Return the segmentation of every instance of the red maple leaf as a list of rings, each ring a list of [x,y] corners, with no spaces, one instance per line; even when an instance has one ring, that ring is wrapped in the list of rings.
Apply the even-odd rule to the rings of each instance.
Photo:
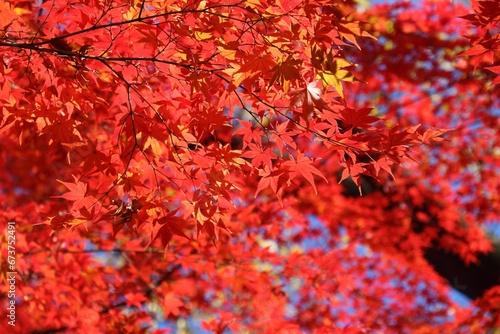
[[[259,182],[257,189],[255,193],[255,198],[262,191],[267,188],[270,188],[278,197],[281,203],[281,193],[278,189],[279,181],[280,176],[284,174],[282,171],[275,169],[271,170],[266,165],[265,169],[260,171],[259,175],[262,177]]]
[[[134,306],[138,308],[140,308],[142,307],[142,303],[148,300],[144,294],[142,293],[131,293],[133,292],[129,293],[124,296],[126,300],[126,306],[129,307]]]
[[[328,182],[326,178],[323,175],[317,168],[313,166],[313,162],[310,158],[306,157],[303,153],[299,152],[295,160],[292,156],[290,161],[286,161],[283,166],[288,168],[292,176],[295,174],[299,174],[303,176],[313,187],[316,194],[317,191],[314,180],[314,174],[321,177]]]
[[[74,202],[72,208],[74,210],[78,210],[84,207],[89,208],[92,204],[96,203],[96,199],[92,196],[88,195],[87,184],[79,181],[77,177],[73,176],[75,183],[69,182],[64,182],[59,180],[57,181],[61,183],[71,191],[65,193],[60,196],[55,196],[52,198],[63,198]]]
[[[316,82],[310,82],[306,88],[301,89],[290,92],[290,94],[292,97],[290,104],[290,109],[297,108],[302,108],[302,112],[306,120],[310,118],[314,112],[315,106],[318,110],[329,109],[328,105],[321,97],[322,89],[318,88]]]
[[[167,216],[162,218],[154,225],[150,241],[146,247],[149,247],[156,239],[160,238],[161,242],[164,247],[168,246],[169,243],[174,235],[182,236],[187,238],[183,230],[182,225],[183,220],[180,218],[175,216],[176,211],[171,211]]]
[[[340,116],[343,122],[349,127],[343,130],[351,129],[355,127],[364,128],[368,127],[368,125],[374,122],[379,120],[378,118],[373,116],[369,116],[373,109],[371,108],[365,108],[357,110],[350,108],[346,108],[341,111]]]
[[[185,305],[184,304],[175,294],[174,292],[170,292],[164,295],[163,308],[166,317],[170,315],[177,316],[180,314],[180,308]]]

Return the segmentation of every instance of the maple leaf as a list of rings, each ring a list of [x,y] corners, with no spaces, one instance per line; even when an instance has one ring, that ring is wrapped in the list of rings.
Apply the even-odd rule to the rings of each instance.
[[[344,108],[340,113],[341,120],[349,127],[343,129],[348,130],[357,127],[362,128],[366,128],[370,124],[374,122],[379,120],[378,118],[373,116],[369,116],[373,109],[371,108],[365,108],[357,110],[350,108]]]
[[[389,173],[392,177],[394,180],[395,178],[395,177],[392,172],[391,166],[394,165],[394,162],[390,160],[386,157],[383,157],[376,161],[375,161],[372,163],[375,169],[376,175],[377,177],[381,169],[382,169]]]
[[[52,143],[82,143],[82,138],[76,127],[75,121],[67,117],[58,117],[58,119],[54,120],[52,124],[48,125],[44,128],[44,132],[50,133],[52,137],[50,141]]]
[[[342,172],[342,175],[340,180],[339,183],[343,182],[345,180],[350,177],[356,185],[358,188],[359,194],[362,195],[361,179],[361,175],[365,174],[366,170],[365,165],[367,164],[363,163],[353,163],[347,160],[346,167]]]
[[[166,318],[170,315],[177,316],[180,314],[181,307],[183,307],[184,303],[176,296],[174,292],[169,292],[163,296],[163,308]]]
[[[344,98],[343,87],[341,81],[352,82],[356,80],[353,74],[349,71],[345,69],[354,65],[345,60],[340,58],[334,58],[332,53],[330,52],[324,60],[321,66],[322,70],[317,73],[317,78],[320,79],[325,91],[329,86],[333,86],[336,90],[340,97]]]
[[[260,180],[254,196],[255,198],[262,191],[267,188],[270,188],[278,197],[281,203],[281,193],[278,189],[279,183],[279,178],[285,173],[277,169],[272,170],[266,165],[265,168],[259,171],[259,176],[263,177]]]
[[[315,192],[317,195],[317,190],[315,185],[314,178],[313,174],[322,177],[327,183],[328,181],[324,176],[317,168],[313,166],[313,162],[310,158],[306,157],[303,153],[299,152],[296,159],[292,156],[290,161],[283,162],[283,167],[287,167],[290,171],[291,175],[295,175],[300,174],[312,185]]]
[[[129,307],[134,306],[140,309],[142,307],[142,303],[148,300],[144,294],[142,293],[135,293],[129,292],[131,293],[128,293],[124,296],[126,300],[126,306]]]
[[[327,104],[321,97],[322,90],[316,86],[316,82],[312,82],[308,84],[307,83],[307,87],[302,89],[291,91],[289,95],[293,96],[290,102],[290,108],[292,109],[301,107],[303,116],[307,121],[314,113],[314,108],[315,106],[318,110],[329,109]]]
[[[247,81],[251,81],[260,76],[268,73],[276,64],[274,58],[269,54],[253,54],[245,57],[245,61],[243,65],[238,64],[234,64],[234,67],[237,68],[233,75],[234,82],[233,83],[236,87],[240,86],[243,82]]]
[[[497,325],[498,290],[480,298],[480,312],[449,302],[444,280],[435,273],[450,257],[440,257],[436,267],[423,255],[439,247],[467,262],[496,253],[481,226],[498,220],[498,87],[489,85],[498,83],[498,1],[470,1],[475,13],[464,17],[471,21],[455,20],[466,8],[438,1],[385,3],[360,10],[363,1],[294,0],[172,1],[23,1],[0,1],[0,147],[2,224],[8,223],[9,246],[15,232],[17,271],[33,274],[17,292],[20,303],[16,317],[24,332],[85,331],[92,333],[158,333],[163,330],[152,328],[161,307],[167,322],[196,322],[217,333],[343,332],[388,331],[395,322],[399,332],[486,332]],[[374,127],[369,105],[379,105],[389,126]],[[315,184],[319,179],[351,179],[364,193],[361,199],[351,181],[322,187]],[[451,308],[470,317],[443,317],[442,310]],[[451,56],[468,48],[459,36],[469,36],[468,57]],[[363,83],[344,84],[355,80],[353,64]],[[2,321],[0,332],[9,332],[11,325]],[[382,42],[372,43],[365,27]],[[473,66],[493,72],[473,74]],[[2,279],[6,282],[10,270],[2,267]],[[479,279],[471,279],[475,286],[486,291]],[[460,129],[443,135],[445,126]],[[487,272],[499,276],[494,265]],[[413,155],[418,163],[405,163]],[[290,308],[301,316],[290,317]]]
[[[156,239],[160,238],[161,244],[166,248],[174,235],[182,236],[187,238],[184,232],[182,227],[183,221],[180,217],[175,216],[176,211],[170,212],[167,216],[160,219],[157,222],[154,226],[151,234],[151,238],[146,248],[150,246]]]
[[[409,148],[411,144],[414,144],[416,140],[417,130],[421,125],[417,125],[410,128],[400,131],[395,127],[391,128],[387,136],[388,144],[389,148],[393,147],[397,148],[398,147],[405,148],[405,149]]]
[[[264,164],[265,166],[271,168],[272,164],[272,159],[276,159],[276,155],[272,152],[271,148],[266,148],[265,150],[257,145],[253,144],[250,144],[249,147],[250,150],[247,151],[242,154],[241,157],[246,158],[252,158],[252,165],[255,167],[259,167]]]
[[[496,78],[493,80],[492,85],[500,84],[500,65],[496,66],[488,67],[485,68],[492,72],[496,74],[497,74]]]
[[[75,211],[85,207],[86,209],[97,201],[93,196],[88,195],[87,184],[79,181],[77,177],[73,175],[75,183],[69,182],[64,182],[59,180],[57,181],[67,187],[70,191],[65,193],[60,196],[53,196],[53,198],[63,198],[74,202],[72,208]]]
[[[279,123],[276,127],[276,131],[271,134],[271,138],[275,143],[282,156],[285,148],[285,147],[289,147],[293,149],[297,149],[297,145],[292,137],[301,133],[297,130],[288,129],[289,121],[285,121],[287,122]]]
[[[300,74],[299,69],[302,62],[301,61],[290,56],[284,61],[279,63],[271,69],[274,73],[269,82],[269,88],[276,82],[283,86],[283,90],[286,95],[289,90],[291,80],[295,79],[296,80],[300,79]]]
[[[235,131],[234,134],[237,135],[243,135],[243,148],[247,147],[250,143],[254,142],[256,144],[261,146],[262,144],[262,140],[261,138],[263,135],[262,129],[259,127],[254,127],[252,123],[248,121],[238,121],[239,123],[242,127]]]
[[[0,4],[0,28],[5,31],[6,31],[7,26],[8,27],[23,14],[30,14],[30,11],[19,7],[14,7],[14,4],[12,4],[8,2],[3,2],[1,3]]]
[[[420,136],[419,137],[423,143],[430,144],[433,142],[439,142],[445,140],[445,139],[441,137],[441,136],[449,131],[451,131],[451,129],[434,129],[432,128],[427,130]]]

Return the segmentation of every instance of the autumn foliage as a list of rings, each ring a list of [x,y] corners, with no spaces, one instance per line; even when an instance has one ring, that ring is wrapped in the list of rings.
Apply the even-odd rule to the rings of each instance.
[[[16,221],[16,327],[9,326],[3,315],[0,330],[16,333],[134,333],[205,330],[216,333],[390,333],[481,332],[500,328],[500,292],[497,285],[471,305],[459,304],[449,297],[450,286],[425,259],[425,251],[433,246],[458,255],[466,263],[475,263],[478,255],[493,249],[485,229],[500,218],[500,123],[500,7],[497,1],[472,1],[471,9],[446,1],[406,2],[365,6],[354,1],[296,0],[171,0],[110,0],[74,1],[0,1],[0,180],[1,226],[4,232],[9,221]],[[7,291],[7,236],[2,235],[2,291]],[[2,316],[8,301],[2,294]]]

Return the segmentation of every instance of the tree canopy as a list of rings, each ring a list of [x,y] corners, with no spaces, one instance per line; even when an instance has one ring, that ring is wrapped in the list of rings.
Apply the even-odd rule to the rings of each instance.
[[[475,332],[500,329],[500,248],[488,231],[500,220],[500,88],[500,4],[496,1],[471,1],[471,7],[445,1],[401,2],[372,5],[352,0],[168,0],[14,1],[0,1],[0,139],[2,255],[2,331],[25,333],[155,333],[205,330],[214,333],[384,333]],[[472,288],[460,284],[467,274],[451,274],[443,265],[451,255],[465,269],[490,263],[488,282]],[[450,288],[461,290],[475,300],[469,305],[459,304],[450,297]],[[10,322],[8,305],[15,305],[15,328]]]

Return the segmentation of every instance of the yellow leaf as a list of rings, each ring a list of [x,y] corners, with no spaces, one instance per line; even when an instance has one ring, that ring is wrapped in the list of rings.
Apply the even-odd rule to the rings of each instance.
[[[333,86],[341,97],[344,98],[342,85],[340,81],[336,76],[336,75],[331,73],[325,72],[319,72],[317,76],[318,79],[320,79],[324,89],[326,90],[329,86]]]
[[[246,3],[250,8],[253,8],[262,7],[262,5],[259,0],[247,0]]]
[[[204,10],[206,7],[207,2],[206,0],[202,0],[202,2],[201,0],[197,8],[198,11]]]
[[[153,153],[158,156],[162,154],[163,150],[162,149],[159,141],[151,137],[148,137],[145,142],[144,147],[143,149],[145,150],[150,147]]]
[[[14,11],[14,13],[20,16],[22,15],[26,15],[31,14],[31,11],[27,9],[21,8],[15,8]]]
[[[180,51],[176,53],[172,56],[180,57],[179,58],[185,61],[187,60],[187,56],[186,53],[185,53],[181,51]]]
[[[76,218],[66,223],[71,226],[76,226],[80,224],[84,223],[88,220],[80,218]]]
[[[326,90],[329,86],[333,86],[342,98],[344,97],[343,92],[341,81],[352,82],[356,79],[348,70],[342,68],[348,67],[354,65],[342,58],[334,59],[329,55],[325,61],[322,66],[325,70],[318,72],[317,78],[321,80],[324,89]]]
[[[99,71],[98,70],[97,75],[99,78],[101,80],[106,83],[110,83],[114,81],[114,79],[113,74],[107,71]]]
[[[206,32],[196,31],[194,32],[195,38],[199,41],[201,41],[206,40],[212,38],[212,34],[210,32]]]
[[[344,59],[340,58],[334,60],[335,63],[337,68],[341,68],[345,67],[352,66],[352,63],[351,63]]]
[[[129,10],[124,14],[123,13],[123,18],[128,21],[133,20],[137,18],[140,12],[140,7],[131,6]]]
[[[219,46],[218,48],[221,55],[225,58],[229,60],[235,60],[236,50],[229,49],[225,49]]]

